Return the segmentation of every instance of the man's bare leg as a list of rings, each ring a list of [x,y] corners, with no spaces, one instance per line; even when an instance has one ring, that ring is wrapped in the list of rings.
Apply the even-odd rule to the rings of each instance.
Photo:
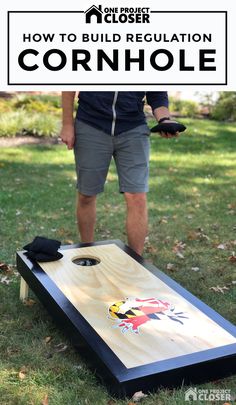
[[[93,242],[94,240],[94,231],[96,220],[96,195],[94,196],[87,196],[80,193],[78,193],[77,208],[77,217],[78,227],[81,239],[81,242],[88,243]]]
[[[146,193],[124,193],[125,198],[127,206],[126,231],[127,231],[128,241],[129,246],[139,254],[142,255],[143,250],[144,246],[145,237],[147,236],[148,226],[147,200]]]

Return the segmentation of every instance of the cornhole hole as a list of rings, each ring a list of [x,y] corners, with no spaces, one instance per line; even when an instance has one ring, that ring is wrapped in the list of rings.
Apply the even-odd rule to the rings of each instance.
[[[17,267],[22,277],[21,292],[22,299],[27,293],[27,285],[33,290],[53,317],[70,337],[73,344],[87,354],[90,363],[113,394],[122,395],[129,395],[141,390],[145,392],[164,386],[169,387],[219,378],[236,372],[236,327],[151,264],[146,262],[134,252],[120,241],[108,241],[89,244],[81,244],[66,246],[59,250],[63,253],[63,258],[55,262],[39,263],[29,261],[22,251],[17,253]]]

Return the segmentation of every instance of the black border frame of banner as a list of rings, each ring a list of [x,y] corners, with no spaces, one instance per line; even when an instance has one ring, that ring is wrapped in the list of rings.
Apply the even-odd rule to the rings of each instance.
[[[7,11],[8,16],[7,21],[8,24],[7,31],[7,82],[8,86],[35,86],[98,86],[129,86],[129,88],[132,86],[148,86],[152,85],[154,86],[158,85],[163,86],[163,85],[174,86],[178,85],[185,86],[202,86],[210,86],[228,85],[228,18],[227,11],[199,11],[201,10],[193,11],[151,11],[151,13],[180,13],[184,14],[189,13],[220,13],[225,15],[225,81],[218,83],[131,83],[133,84],[127,83],[12,83],[10,80],[10,15],[14,13],[22,14],[37,13],[41,14],[44,13],[56,13],[54,14],[63,13],[67,14],[70,13],[84,13],[84,11],[64,11],[60,10],[56,11],[25,11]]]

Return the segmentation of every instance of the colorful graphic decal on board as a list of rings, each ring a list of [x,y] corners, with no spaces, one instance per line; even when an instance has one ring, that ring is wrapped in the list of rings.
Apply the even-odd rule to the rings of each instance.
[[[184,312],[176,312],[174,307],[171,303],[155,298],[150,298],[142,299],[129,297],[124,300],[116,302],[109,307],[109,319],[117,322],[115,326],[121,328],[122,332],[124,333],[130,330],[138,335],[140,326],[144,325],[148,322],[159,321],[168,318],[172,321],[178,322],[178,323],[183,325],[183,319],[188,319],[188,317],[184,315]]]

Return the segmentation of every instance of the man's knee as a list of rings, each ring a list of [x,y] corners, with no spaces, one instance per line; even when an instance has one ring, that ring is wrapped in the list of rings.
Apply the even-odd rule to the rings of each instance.
[[[146,202],[147,200],[146,193],[126,193],[128,192],[124,193],[126,202],[128,207],[136,207],[141,209],[146,207]]]
[[[87,206],[93,204],[94,204],[94,203],[96,199],[96,195],[90,196],[79,193],[78,196],[78,204],[81,206]]]

